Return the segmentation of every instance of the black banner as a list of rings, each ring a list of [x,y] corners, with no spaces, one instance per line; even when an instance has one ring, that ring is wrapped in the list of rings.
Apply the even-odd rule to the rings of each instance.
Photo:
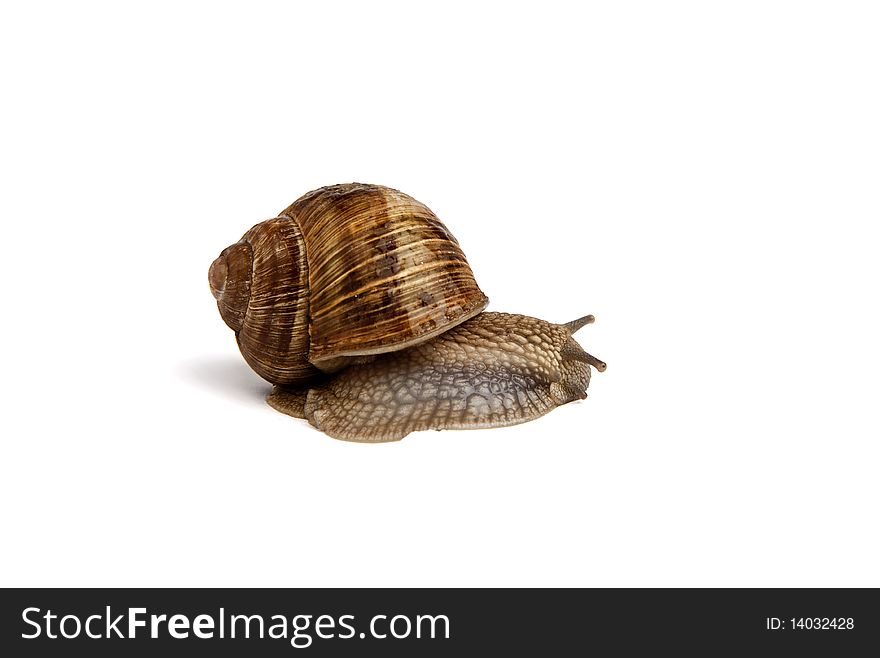
[[[94,656],[144,655],[181,656],[226,654],[256,656],[334,655],[434,656],[480,651],[513,652],[517,655],[574,655],[599,650],[627,656],[650,647],[658,653],[709,655],[732,650],[765,651],[783,655],[845,655],[880,646],[880,598],[876,589],[248,589],[8,589],[2,591],[2,653],[6,656],[43,656],[79,654]]]

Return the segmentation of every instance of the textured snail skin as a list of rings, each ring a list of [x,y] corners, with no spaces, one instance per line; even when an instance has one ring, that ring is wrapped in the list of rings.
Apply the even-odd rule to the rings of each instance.
[[[325,382],[298,389],[276,385],[267,400],[274,409],[306,420],[335,439],[365,442],[398,441],[414,430],[467,429],[507,426],[529,421],[573,400],[585,399],[592,366],[604,371],[605,364],[585,352],[571,336],[580,327],[593,321],[590,315],[561,326],[528,316],[485,312],[427,342],[396,352],[377,355],[367,362],[351,365]]]

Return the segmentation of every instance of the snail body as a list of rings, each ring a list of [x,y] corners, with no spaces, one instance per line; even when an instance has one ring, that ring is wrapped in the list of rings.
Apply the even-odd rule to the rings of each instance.
[[[540,416],[560,405],[586,396],[591,366],[604,371],[605,364],[583,351],[571,334],[594,319],[589,315],[562,326],[521,315],[482,312],[488,304],[456,239],[425,205],[398,191],[379,186],[354,183],[320,188],[301,197],[275,218],[257,224],[212,263],[208,281],[222,318],[233,329],[242,355],[254,371],[276,386],[266,401],[277,410],[305,419],[332,437],[354,441],[377,442],[399,440],[413,430],[495,427],[520,423]]]
[[[379,442],[399,440],[414,430],[467,429],[507,426],[529,421],[573,400],[585,399],[592,366],[604,371],[606,365],[585,352],[571,336],[578,328],[594,320],[591,315],[561,326],[531,317],[486,311],[427,342],[359,364],[355,364],[319,385],[293,389],[277,385],[266,401],[277,410],[306,420],[333,438],[356,441]]]

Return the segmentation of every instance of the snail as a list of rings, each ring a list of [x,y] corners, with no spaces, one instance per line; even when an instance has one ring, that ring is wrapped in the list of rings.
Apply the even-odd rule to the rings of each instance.
[[[595,319],[590,315],[559,325],[528,316],[484,311],[489,301],[478,286],[458,241],[426,206],[407,195],[387,187],[354,183],[319,188],[299,198],[277,217],[255,225],[238,242],[225,249],[209,268],[209,284],[224,322],[234,330],[241,354],[252,369],[275,386],[266,401],[282,413],[305,419],[331,437],[353,441],[377,442],[398,440],[415,430],[499,427],[532,420],[567,402],[585,398],[592,367],[603,372],[606,364],[584,351],[571,335]]]

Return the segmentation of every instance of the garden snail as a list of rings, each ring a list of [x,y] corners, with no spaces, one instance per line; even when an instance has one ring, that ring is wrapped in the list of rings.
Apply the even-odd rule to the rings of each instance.
[[[488,304],[456,239],[426,206],[402,193],[386,187],[353,183],[325,187],[306,194],[273,219],[257,224],[210,265],[209,283],[223,320],[234,330],[243,357],[258,374],[276,386],[266,401],[277,410],[307,420],[334,438],[371,442],[399,440],[411,431],[427,429],[461,429],[512,425],[530,420],[572,400],[585,398],[592,366],[602,372],[606,365],[584,351],[571,335],[594,318],[589,315],[561,326],[526,316],[482,311]]]

